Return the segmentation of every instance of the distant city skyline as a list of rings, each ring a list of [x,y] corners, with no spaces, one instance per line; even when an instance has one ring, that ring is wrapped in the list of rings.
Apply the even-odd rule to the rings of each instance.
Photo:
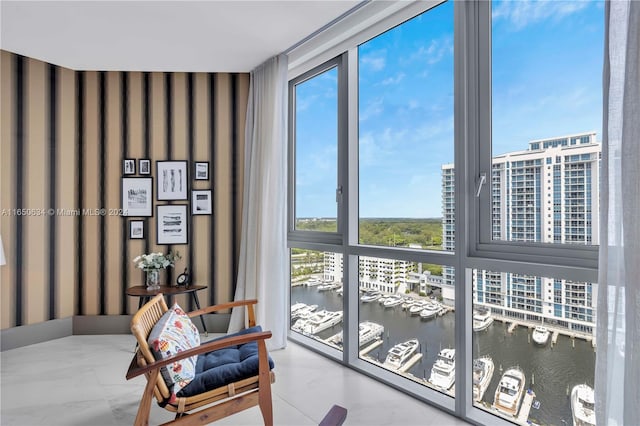
[[[442,218],[441,197],[441,165],[453,162],[453,2],[449,1],[359,46],[359,140],[360,218]],[[531,140],[595,131],[600,141],[602,117],[601,77],[603,50],[603,2],[581,1],[499,1],[492,6],[493,26],[493,156],[509,152],[526,150]],[[297,93],[297,218],[336,217],[335,193],[337,168],[336,160],[337,73],[335,69],[304,84]]]

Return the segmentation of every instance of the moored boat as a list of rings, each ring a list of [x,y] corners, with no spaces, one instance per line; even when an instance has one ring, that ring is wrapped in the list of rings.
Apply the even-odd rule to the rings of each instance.
[[[420,312],[420,317],[423,319],[430,319],[436,316],[440,310],[440,306],[434,303],[427,303]]]
[[[521,369],[517,367],[513,367],[506,370],[502,376],[499,385],[497,386],[494,398],[493,408],[504,414],[511,416],[517,416],[524,393],[525,381],[525,376]]]
[[[380,298],[381,294],[375,291],[371,291],[364,294],[360,297],[360,300],[365,303],[374,301]]]
[[[417,339],[410,339],[410,340],[397,344],[391,348],[385,360],[384,365],[393,369],[399,369],[410,359],[413,354],[415,354],[419,346],[419,343]]]
[[[483,307],[482,309],[474,310],[473,317],[473,331],[481,331],[486,329],[492,324],[494,320],[491,316],[491,310]]]
[[[536,326],[532,334],[532,340],[537,344],[542,345],[546,345],[547,342],[549,338],[550,332],[546,327],[540,326]]]
[[[402,296],[397,295],[394,295],[387,297],[383,305],[385,308],[389,307],[393,307],[398,305],[402,303],[404,301],[403,300]]]
[[[436,360],[432,367],[430,376],[428,380],[430,383],[439,388],[446,391],[452,387],[455,381],[455,349],[449,348],[445,348],[440,351]]]
[[[595,415],[594,391],[591,387],[585,384],[580,384],[575,386],[574,386],[571,392],[571,406],[574,426],[595,426],[596,422]]]
[[[494,373],[494,363],[491,357],[486,356],[473,360],[473,401],[481,401],[483,397]]]
[[[426,307],[426,303],[424,302],[416,301],[409,309],[409,311],[411,315],[419,315],[422,310]]]
[[[333,311],[321,310],[308,318],[304,324],[300,327],[300,331],[306,334],[316,334],[329,328],[341,322],[343,317],[343,311]]]

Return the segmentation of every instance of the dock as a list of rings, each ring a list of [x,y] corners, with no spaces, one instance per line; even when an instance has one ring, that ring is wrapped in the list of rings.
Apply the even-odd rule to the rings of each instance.
[[[364,348],[359,352],[359,356],[362,357],[366,355],[374,349],[380,346],[384,342],[380,339],[377,339],[372,343]]]
[[[513,333],[518,324],[515,322],[513,322],[508,325],[508,333]]]
[[[523,425],[527,425],[529,414],[534,400],[536,395],[534,391],[529,389],[525,394],[517,419],[517,423]]]
[[[414,366],[422,357],[422,353],[417,353],[398,369],[396,371],[403,373],[407,372],[410,368]]]
[[[559,333],[558,331],[554,331],[552,335],[551,342],[551,346],[554,346],[557,342],[557,338],[558,340]]]

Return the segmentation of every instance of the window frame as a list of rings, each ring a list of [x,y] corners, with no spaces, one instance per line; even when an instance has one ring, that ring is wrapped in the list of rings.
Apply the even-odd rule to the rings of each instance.
[[[464,2],[463,6],[469,16],[475,17],[469,28],[476,36],[476,41],[467,45],[464,53],[467,67],[465,98],[473,100],[467,104],[466,112],[468,119],[467,133],[465,137],[470,169],[467,178],[467,201],[470,210],[469,233],[469,256],[473,257],[543,264],[553,267],[558,267],[558,271],[567,271],[567,267],[574,268],[576,273],[584,269],[597,270],[599,246],[595,245],[565,244],[534,242],[505,241],[493,240],[491,233],[491,219],[492,131],[492,41],[491,37],[492,25],[491,1],[478,2]],[[484,174],[486,181],[477,197],[476,194],[480,178]]]
[[[289,108],[288,115],[288,226],[288,241],[327,243],[330,244],[341,244],[344,232],[344,216],[341,212],[344,198],[338,191],[344,191],[344,169],[340,163],[346,142],[345,127],[345,119],[346,97],[344,91],[346,72],[342,55],[321,64],[290,80],[288,87]],[[337,70],[337,131],[336,138],[337,142],[336,159],[337,164],[336,189],[336,215],[337,227],[336,232],[329,232],[300,230],[296,229],[296,142],[295,138],[296,132],[296,110],[295,87],[320,75],[334,68]]]
[[[473,304],[472,269],[484,269],[597,283],[598,247],[486,240],[486,233],[481,234],[483,217],[490,206],[490,191],[482,191],[480,198],[475,198],[476,178],[484,170],[490,178],[492,157],[490,140],[491,118],[490,102],[491,98],[491,3],[483,0],[473,0],[454,3],[454,110],[455,252],[439,252],[392,247],[361,245],[358,241],[359,218],[358,169],[358,45],[432,8],[440,1],[408,1],[400,11],[399,2],[385,14],[379,11],[383,3],[373,2],[357,8],[368,18],[360,21],[346,17],[343,29],[347,36],[336,35],[339,31],[333,31],[334,41],[329,41],[322,33],[318,43],[305,42],[298,51],[290,52],[289,87],[289,202],[288,247],[342,252],[344,293],[343,352],[338,351],[312,339],[288,330],[289,339],[312,349],[347,366],[467,421],[484,424],[512,425],[512,423],[474,406],[472,398],[473,346],[472,314]],[[359,315],[358,273],[360,256],[382,257],[453,266],[455,270],[455,305],[456,393],[453,399],[377,367],[359,358],[357,338]],[[334,63],[340,63],[338,92],[338,181],[342,186],[342,196],[337,209],[338,233],[295,231],[295,142],[293,86],[326,70]]]

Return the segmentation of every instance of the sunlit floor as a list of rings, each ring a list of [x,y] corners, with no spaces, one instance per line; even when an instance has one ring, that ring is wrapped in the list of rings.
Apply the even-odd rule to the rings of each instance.
[[[133,353],[134,337],[126,335],[107,335],[103,336],[73,336],[2,352],[1,357],[1,371],[0,422],[3,426],[16,425],[92,425],[132,425],[145,382],[141,377],[127,382],[124,377]],[[317,425],[332,406],[337,404],[349,409],[345,425],[463,425],[463,421],[325,358],[290,341],[287,349],[270,352],[276,364],[276,382],[273,386],[274,421],[278,425]],[[258,425],[263,422],[259,409],[255,407],[215,423],[222,425]],[[151,425],[171,420],[174,416],[154,404],[151,411]]]

